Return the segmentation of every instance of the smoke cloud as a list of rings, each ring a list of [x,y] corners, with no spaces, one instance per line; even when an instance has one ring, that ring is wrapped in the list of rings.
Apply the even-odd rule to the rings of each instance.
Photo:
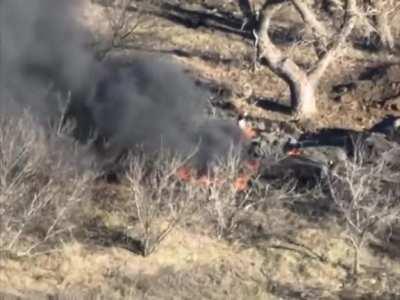
[[[55,107],[51,100],[46,98],[52,87],[62,90],[76,91],[84,87],[95,65],[92,54],[85,45],[89,40],[89,32],[79,27],[74,17],[75,11],[78,7],[76,1],[46,0],[0,0],[1,60],[2,83],[5,90],[12,93],[14,100],[27,104],[36,111],[46,112]]]
[[[187,155],[197,148],[197,161],[204,163],[226,153],[232,144],[239,144],[240,130],[233,124],[226,121],[209,120],[205,113],[207,94],[195,85],[179,66],[167,62],[165,58],[139,54],[127,61],[117,60],[97,61],[89,45],[91,37],[89,31],[77,22],[79,3],[74,0],[0,0],[1,59],[0,64],[1,79],[0,109],[5,113],[9,108],[9,99],[31,110],[43,126],[47,126],[60,117],[61,103],[67,94],[71,95],[71,114],[78,121],[74,136],[83,143],[88,140],[93,129],[108,139],[108,143],[117,152],[131,147],[140,146],[147,151],[156,151],[163,148]]]

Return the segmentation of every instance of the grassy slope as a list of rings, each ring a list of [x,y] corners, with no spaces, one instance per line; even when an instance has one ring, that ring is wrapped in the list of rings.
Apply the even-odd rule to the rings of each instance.
[[[282,208],[279,212],[269,212],[270,215],[252,216],[256,228],[266,226],[273,233],[280,225],[290,228],[284,231],[292,243],[273,236],[267,238],[254,234],[254,238],[238,244],[214,239],[207,229],[182,225],[167,237],[158,251],[147,259],[119,247],[102,247],[77,241],[66,244],[55,253],[20,259],[4,257],[0,260],[0,288],[11,294],[22,294],[40,297],[44,294],[56,294],[89,295],[93,293],[109,298],[140,299],[282,299],[338,299],[346,296],[346,266],[350,265],[349,258],[352,251],[329,220],[323,225],[308,220],[295,212]],[[174,57],[185,64],[195,77],[210,81],[229,91],[232,101],[238,109],[248,111],[254,116],[278,120],[288,120],[289,116],[255,107],[252,103],[257,98],[285,99],[288,95],[285,85],[266,69],[250,72],[252,52],[250,40],[244,40],[241,36],[203,27],[192,29],[150,13],[132,41],[144,51],[173,52],[179,50],[185,53]],[[373,83],[367,84],[359,90],[354,91],[338,104],[333,104],[325,93],[321,93],[321,116],[314,121],[317,127],[337,127],[361,128],[367,127],[385,113],[372,108],[362,109],[362,97],[375,88]],[[382,293],[396,286],[396,279],[400,274],[400,262],[365,251],[362,255],[363,262],[371,267],[360,279],[350,298],[355,299],[357,294]],[[132,225],[120,208],[124,201],[123,187],[110,186],[96,196],[104,201],[91,201],[87,208],[87,218],[94,218],[93,213],[109,228],[128,228]],[[348,68],[351,63],[358,72],[365,64],[343,59],[325,77],[322,87],[348,80],[355,71]],[[320,261],[312,253],[325,254],[329,262]],[[198,1],[187,1],[191,9],[199,8]],[[233,10],[234,6],[227,4],[224,9]],[[217,1],[205,1],[212,5],[221,3]],[[388,277],[381,276],[383,272],[393,274]],[[307,245],[312,252],[297,244]],[[265,225],[267,219],[274,224]],[[300,56],[306,62],[307,56]]]

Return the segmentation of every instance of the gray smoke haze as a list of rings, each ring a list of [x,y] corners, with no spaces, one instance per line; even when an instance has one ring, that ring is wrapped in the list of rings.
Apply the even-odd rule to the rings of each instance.
[[[74,18],[77,1],[71,0],[65,1],[57,0],[0,0],[1,59],[2,79],[4,87],[7,91],[11,91],[15,100],[28,104],[37,111],[48,112],[55,104],[45,100],[52,83],[59,89],[66,89],[74,91],[81,89],[87,83],[87,79],[93,71],[95,64],[89,49],[84,46],[89,40],[89,33],[78,26]]]
[[[233,143],[238,143],[240,138],[239,128],[228,122],[207,120],[205,115],[206,93],[198,88],[184,73],[180,67],[153,56],[137,55],[129,61],[110,60],[106,62],[96,61],[94,54],[88,45],[90,41],[90,33],[75,21],[79,2],[72,0],[0,0],[1,60],[0,70],[1,74],[0,82],[2,91],[0,101],[0,109],[5,112],[10,98],[24,107],[28,107],[38,118],[42,124],[49,124],[60,116],[60,95],[71,94],[72,114],[77,120],[76,138],[85,143],[93,129],[107,138],[114,149],[124,149],[140,145],[147,151],[154,151],[163,147],[184,155],[191,153],[195,147],[199,146],[197,157],[201,162],[205,162],[216,156],[225,154]]]

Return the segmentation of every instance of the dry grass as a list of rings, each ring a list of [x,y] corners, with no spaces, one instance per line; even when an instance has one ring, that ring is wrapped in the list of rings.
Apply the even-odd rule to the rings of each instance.
[[[271,185],[254,177],[247,177],[253,182],[246,191],[235,188],[235,180],[246,172],[238,157],[233,155],[215,164],[208,174],[207,180],[184,182],[177,175],[177,170],[189,161],[166,153],[148,157],[133,155],[127,158],[120,184],[115,186],[93,180],[91,168],[78,163],[83,150],[65,137],[43,133],[27,113],[22,116],[2,117],[1,170],[1,244],[2,250],[0,286],[19,290],[25,287],[38,292],[57,293],[71,286],[83,296],[86,292],[118,299],[157,297],[161,292],[183,298],[188,295],[218,299],[230,288],[238,295],[248,295],[254,298],[281,295],[285,289],[295,294],[300,290],[311,295],[323,287],[332,295],[340,291],[352,269],[352,262],[348,259],[353,250],[346,242],[347,237],[363,241],[357,244],[362,270],[376,265],[380,256],[374,256],[367,246],[372,233],[384,240],[388,234],[386,230],[397,219],[398,205],[397,201],[385,202],[388,194],[379,188],[389,172],[379,164],[370,166],[359,161],[350,162],[333,174],[331,189],[331,210],[332,217],[324,217],[307,220],[297,211],[292,209],[301,198],[304,203],[314,198],[318,201],[328,201],[319,189],[299,193],[291,184]],[[66,156],[61,145],[75,149],[76,156]],[[365,284],[366,273],[359,272],[358,286]],[[397,266],[398,262],[391,260],[389,264]],[[386,283],[378,282],[384,291]],[[209,291],[204,287],[211,284],[213,288]],[[346,183],[350,190],[337,183]],[[360,230],[368,235],[359,236]],[[339,232],[347,232],[343,238]]]
[[[347,288],[361,296],[371,294],[379,297],[389,292],[398,293],[400,270],[397,236],[398,200],[385,186],[390,171],[380,162],[369,165],[358,159],[349,162],[332,174],[329,196],[320,188],[303,192],[297,191],[292,183],[270,185],[250,175],[251,188],[239,192],[233,183],[244,172],[238,158],[233,155],[215,165],[206,178],[207,184],[182,182],[176,175],[177,169],[186,163],[186,159],[163,153],[153,157],[129,156],[119,185],[115,185],[94,179],[90,153],[64,135],[43,131],[28,113],[21,115],[0,115],[0,290],[31,299],[34,292],[79,298],[110,299],[220,299],[224,298],[245,299],[338,299]],[[267,69],[251,71],[252,46],[250,42],[237,35],[203,27],[188,28],[151,13],[145,14],[145,24],[153,24],[134,33],[141,50],[168,52],[178,49],[188,53],[178,60],[187,64],[194,76],[209,80],[231,92],[232,101],[239,110],[248,111],[254,116],[287,121],[288,116],[255,107],[253,100],[259,98],[285,99],[289,95],[283,84]],[[370,85],[349,95],[342,103],[333,105],[325,89],[346,79],[363,69],[365,62],[344,57],[323,80],[320,105],[326,114],[315,122],[321,126],[342,126],[362,129],[385,112],[363,111],[358,107],[364,92],[370,92]],[[308,43],[298,43],[296,51],[291,45],[285,46],[295,60],[306,65],[310,60]],[[357,283],[347,280],[353,274],[353,257],[357,257],[360,265]],[[203,3],[220,7],[222,3],[210,0]],[[351,68],[350,74],[344,74],[343,68]],[[235,9],[233,3],[222,8]],[[370,56],[363,52],[363,60]],[[396,249],[388,254],[390,248]]]

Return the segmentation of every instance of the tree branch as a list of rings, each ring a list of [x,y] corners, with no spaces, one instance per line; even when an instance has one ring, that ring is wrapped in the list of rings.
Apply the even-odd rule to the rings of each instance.
[[[283,55],[282,51],[273,44],[268,33],[272,17],[282,7],[282,3],[277,4],[272,4],[264,6],[260,18],[260,27],[258,32],[259,36],[257,48],[258,54],[260,58],[264,58],[269,68],[289,85],[291,96],[291,105],[292,109],[302,111],[315,111],[313,89],[309,84],[309,81],[305,72],[291,59],[287,56]],[[308,99],[312,101],[307,104],[300,99]]]
[[[378,1],[371,1],[371,6],[376,9],[375,20],[376,24],[376,28],[380,37],[381,42],[384,48],[392,52],[395,50],[395,41],[391,29],[389,25],[389,18],[390,8],[394,3],[388,3],[392,1],[384,1],[380,0]]]
[[[331,35],[330,33],[323,23],[318,20],[316,16],[312,11],[311,9],[304,0],[290,0],[294,6],[301,16],[306,25],[310,26],[315,36],[323,37],[327,37]]]
[[[270,26],[271,20],[274,15],[282,6],[282,4],[275,4],[277,5],[266,6],[264,11],[261,15],[259,33],[259,56],[265,59],[269,67],[280,76],[286,78],[291,78],[294,70],[294,72],[300,72],[304,73],[297,65],[295,62],[288,57],[283,55],[282,51],[277,47],[274,44],[271,40],[268,31]]]
[[[346,13],[344,23],[340,31],[334,41],[329,47],[328,49],[321,57],[314,68],[308,73],[309,77],[312,84],[316,84],[320,79],[336,55],[338,50],[346,40],[352,31],[354,26],[354,19],[356,8],[356,0],[347,0],[346,7]]]

